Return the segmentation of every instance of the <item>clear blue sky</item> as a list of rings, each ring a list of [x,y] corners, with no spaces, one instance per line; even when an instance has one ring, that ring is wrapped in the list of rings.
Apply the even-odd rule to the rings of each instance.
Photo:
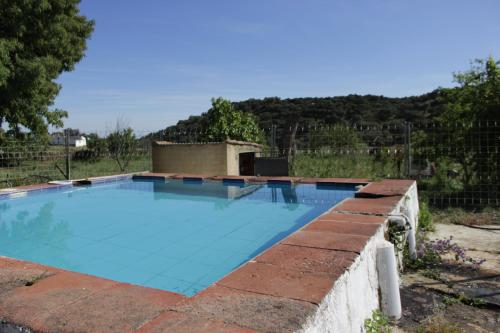
[[[96,21],[95,30],[89,42],[86,56],[73,72],[63,74],[59,80],[63,87],[55,105],[71,112],[65,125],[87,131],[97,130],[102,133],[113,126],[118,117],[123,117],[135,130],[144,131],[161,129],[191,115],[200,114],[209,108],[211,96],[221,96],[234,100],[271,96],[288,97],[331,96],[351,94],[371,94],[391,96],[404,96],[425,93],[438,87],[452,85],[452,71],[468,69],[470,60],[491,55],[500,58],[500,0],[344,0],[142,0],[81,0],[81,12]]]

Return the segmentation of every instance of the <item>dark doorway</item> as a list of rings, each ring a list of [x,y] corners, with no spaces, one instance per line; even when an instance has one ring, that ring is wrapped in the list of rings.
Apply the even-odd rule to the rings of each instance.
[[[255,159],[255,153],[253,152],[249,152],[247,153],[240,153],[239,156],[239,174],[243,176],[251,176],[255,175],[254,165]]]

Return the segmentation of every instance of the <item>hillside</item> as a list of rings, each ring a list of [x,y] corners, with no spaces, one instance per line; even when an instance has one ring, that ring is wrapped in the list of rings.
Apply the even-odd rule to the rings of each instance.
[[[321,122],[325,124],[332,124],[341,122],[350,124],[365,123],[388,123],[400,121],[408,121],[415,122],[434,118],[442,112],[443,105],[439,98],[439,90],[418,96],[398,98],[370,95],[354,95],[318,98],[300,98],[282,99],[275,97],[260,99],[252,99],[233,103],[240,110],[253,113],[257,118],[261,127],[266,128],[273,124],[279,126],[287,126],[291,123],[297,122]],[[165,128],[169,132],[175,132],[198,128],[204,128],[206,123],[205,113],[199,116],[192,116],[185,120],[181,120],[176,125]],[[152,133],[155,138],[160,132]]]

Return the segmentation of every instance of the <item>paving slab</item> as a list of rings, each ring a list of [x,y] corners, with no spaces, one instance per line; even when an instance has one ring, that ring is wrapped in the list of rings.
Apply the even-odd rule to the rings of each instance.
[[[365,236],[373,236],[381,226],[380,224],[360,224],[340,222],[333,220],[316,220],[308,224],[305,228],[301,230],[308,231],[331,232],[342,234],[346,234]]]
[[[56,188],[61,187],[61,185],[51,184],[47,183],[43,183],[41,184],[37,184],[21,186],[15,187],[15,190],[18,191],[27,191],[38,190]]]
[[[300,246],[323,249],[354,252],[359,254],[364,248],[370,237],[346,234],[339,234],[331,232],[305,231],[298,231],[281,242],[282,244]]]
[[[290,184],[298,182],[302,178],[298,177],[280,176],[271,177],[273,176],[260,176],[255,178],[253,181],[258,182],[277,183]]]
[[[389,214],[393,211],[397,204],[401,199],[401,197],[397,196],[395,197],[371,198],[370,199],[364,198],[360,198],[348,199],[344,201],[335,207],[333,211],[340,212],[344,212],[362,214],[377,215],[384,216]]]
[[[295,300],[232,289],[216,285],[208,288],[196,296],[180,303],[174,309],[177,311],[183,312],[206,318],[221,320],[228,323],[250,328],[262,332],[295,332],[300,328],[308,316],[313,314],[317,310],[317,306],[309,302]]]
[[[41,280],[55,274],[42,268],[14,267],[4,266],[0,268],[0,298],[2,294],[15,289],[15,288],[28,285]]]
[[[199,174],[176,174],[170,178],[185,180],[204,180],[208,178],[213,177],[213,175]]]
[[[315,220],[325,220],[341,222],[356,224],[362,223],[363,224],[382,224],[386,222],[386,217],[370,215],[358,214],[342,213],[331,211],[320,216]]]
[[[29,327],[33,327],[32,326],[37,317],[45,315],[49,312],[68,305],[75,302],[80,299],[87,297],[99,291],[117,284],[117,282],[111,281],[71,272],[58,272],[51,276],[40,280],[29,286],[20,286],[1,295],[0,302],[0,316],[10,322]]]
[[[221,175],[223,176],[217,176],[211,177],[209,178],[213,180],[224,181],[238,181],[249,182],[253,181],[258,177],[254,176],[227,176]]]
[[[147,179],[166,180],[166,179],[174,177],[176,174],[172,173],[148,173],[150,172],[146,173],[134,174],[132,178],[138,180]]]
[[[141,327],[177,303],[185,299],[182,295],[154,289],[119,283],[71,303],[55,309],[38,317],[30,326],[37,331],[48,332],[66,331],[71,332],[98,332],[119,333],[134,332]]]
[[[137,333],[163,333],[167,332],[172,333],[196,333],[200,332],[209,333],[257,333],[258,331],[252,329],[231,324],[227,324],[219,320],[211,320],[188,314],[171,311],[169,311],[162,314],[152,321],[147,324],[137,331]]]
[[[337,279],[354,262],[358,255],[354,252],[338,251],[280,244],[273,247],[259,256],[255,258],[256,262],[274,265],[281,268],[285,268],[302,272],[327,275],[333,279]]]
[[[298,181],[299,183],[314,184],[347,184],[366,184],[370,182],[369,179],[365,178],[314,178],[308,177],[310,178],[303,178]]]
[[[272,265],[265,264],[254,262],[250,262],[245,265],[220,281],[216,284],[230,288],[267,295],[305,301],[318,305],[333,285],[334,281],[333,279],[323,274],[306,273],[294,270],[286,269]]]
[[[414,180],[388,179],[376,182],[372,182],[364,187],[356,193],[356,197],[374,197],[397,196],[401,196],[405,195],[408,190],[415,182]]]

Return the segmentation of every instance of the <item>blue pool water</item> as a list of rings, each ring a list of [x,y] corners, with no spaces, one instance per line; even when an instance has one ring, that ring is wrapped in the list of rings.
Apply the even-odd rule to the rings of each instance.
[[[124,282],[176,292],[191,296],[207,287],[302,226],[345,198],[354,196],[354,186],[279,185],[229,184],[220,182],[146,181],[123,180],[118,182],[82,187],[71,187],[55,190],[33,192],[24,197],[0,200],[0,255],[34,262]]]

